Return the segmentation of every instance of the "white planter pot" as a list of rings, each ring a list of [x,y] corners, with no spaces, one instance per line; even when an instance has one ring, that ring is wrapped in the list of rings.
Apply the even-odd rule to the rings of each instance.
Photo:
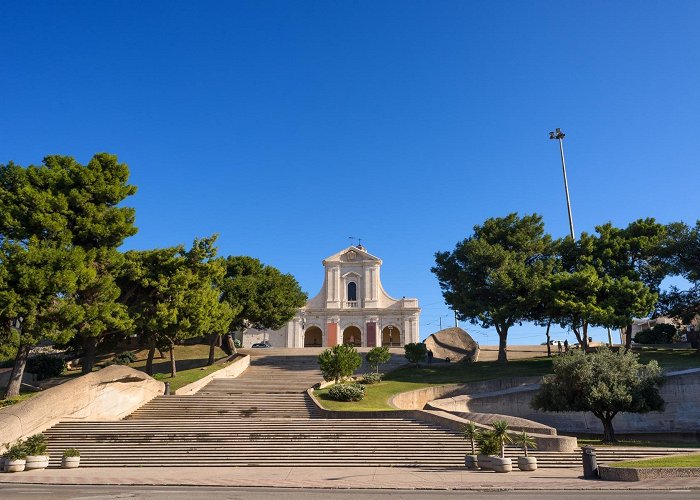
[[[32,456],[30,455],[26,457],[26,465],[25,470],[44,469],[48,467],[49,459],[49,455],[42,455]]]
[[[23,458],[22,460],[5,460],[5,472],[20,472],[25,470],[26,462]]]
[[[80,463],[80,456],[76,456],[78,457],[63,457],[62,460],[62,468],[66,469],[73,468],[78,468]]]
[[[518,456],[518,468],[522,471],[533,471],[537,470],[537,458],[528,456],[529,457],[522,456]]]
[[[478,468],[478,460],[476,455],[465,455],[465,467],[470,470],[477,470]]]
[[[492,457],[490,463],[490,468],[496,472],[504,473],[512,471],[512,460],[509,458]]]
[[[477,456],[478,467],[483,470],[491,470],[490,464],[493,457],[489,455],[480,455],[482,454],[478,455]]]

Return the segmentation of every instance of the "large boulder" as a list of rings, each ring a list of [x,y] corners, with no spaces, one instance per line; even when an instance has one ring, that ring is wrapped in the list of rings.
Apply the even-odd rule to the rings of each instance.
[[[439,359],[448,359],[453,362],[463,361],[464,362],[477,362],[479,353],[479,345],[465,330],[456,327],[441,330],[429,336],[424,342],[427,348],[433,352],[434,358]]]

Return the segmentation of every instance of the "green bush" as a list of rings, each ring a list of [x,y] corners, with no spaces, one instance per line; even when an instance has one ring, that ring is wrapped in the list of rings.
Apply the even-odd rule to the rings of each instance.
[[[363,384],[370,385],[378,383],[382,381],[382,374],[380,373],[376,373],[372,372],[374,373],[368,373],[363,376],[362,381]]]
[[[410,362],[417,366],[420,362],[425,360],[427,356],[427,348],[424,343],[409,343],[404,346],[405,354],[406,359]]]
[[[476,439],[480,455],[495,455],[500,453],[500,445],[496,437],[492,431],[485,431],[480,433]]]
[[[31,436],[27,438],[24,444],[27,454],[31,456],[36,456],[45,455],[47,450],[48,445],[47,438],[43,434],[39,433]]]
[[[124,351],[114,356],[113,360],[114,364],[121,365],[127,365],[138,360],[136,356],[132,351]]]
[[[382,346],[380,347],[375,347],[368,351],[366,357],[367,362],[371,369],[378,373],[380,365],[386,363],[391,360],[391,355],[389,349],[386,347]]]
[[[337,383],[340,379],[352,376],[362,363],[362,359],[360,355],[354,347],[349,345],[341,344],[325,350],[318,356],[318,364],[323,376],[324,380],[329,381],[333,380]]]
[[[363,399],[367,390],[364,385],[356,383],[351,383],[349,384],[336,384],[329,390],[328,394],[331,399],[338,401],[359,401]]]
[[[67,448],[63,453],[63,457],[79,457],[80,455],[80,451],[75,448]]]
[[[28,455],[25,444],[22,440],[20,440],[10,447],[9,443],[5,444],[7,451],[3,455],[4,458],[11,460],[24,460]]]
[[[61,375],[66,367],[66,363],[62,358],[55,355],[47,354],[38,354],[27,359],[26,370],[27,372],[35,374],[38,380],[41,380]]]
[[[677,332],[675,326],[671,324],[657,324],[651,329],[646,329],[639,332],[635,335],[634,340],[636,343],[643,344],[664,344],[673,342]]]

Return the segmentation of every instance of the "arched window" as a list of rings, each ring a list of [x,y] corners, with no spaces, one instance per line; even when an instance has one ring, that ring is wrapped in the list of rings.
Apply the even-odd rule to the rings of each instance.
[[[357,301],[357,286],[355,282],[349,282],[347,286],[347,301]]]

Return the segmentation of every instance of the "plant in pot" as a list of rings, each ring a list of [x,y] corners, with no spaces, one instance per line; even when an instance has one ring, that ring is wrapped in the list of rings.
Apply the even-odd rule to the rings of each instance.
[[[480,433],[474,422],[470,421],[465,426],[463,430],[462,435],[465,439],[469,440],[471,445],[471,455],[465,455],[465,466],[470,470],[474,470],[478,469],[478,460],[475,449],[475,445]]]
[[[497,472],[510,472],[512,469],[512,460],[509,458],[505,458],[505,444],[512,442],[512,439],[508,433],[508,423],[504,420],[498,420],[491,423],[493,430],[492,432],[493,438],[497,445],[500,456],[492,458],[491,463],[491,468]]]
[[[537,461],[536,457],[528,456],[528,448],[535,449],[537,446],[534,438],[523,431],[522,434],[517,435],[515,439],[515,444],[516,444],[523,449],[524,456],[518,456],[518,468],[523,471],[533,471],[537,469]]]
[[[491,460],[498,452],[498,444],[495,440],[492,431],[484,431],[479,434],[476,440],[479,448],[479,453],[477,456],[477,462],[479,467],[483,470],[491,470]]]
[[[19,441],[10,447],[9,443],[5,445],[8,450],[4,453],[5,463],[4,467],[6,472],[20,472],[25,470],[27,453],[23,441]]]
[[[26,461],[26,470],[40,469],[44,469],[48,467],[49,457],[46,453],[47,451],[47,439],[43,434],[39,433],[29,437],[24,443],[27,452]]]
[[[62,461],[62,468],[66,469],[67,468],[78,468],[80,463],[80,453],[78,449],[73,448],[69,448],[64,451]]]

